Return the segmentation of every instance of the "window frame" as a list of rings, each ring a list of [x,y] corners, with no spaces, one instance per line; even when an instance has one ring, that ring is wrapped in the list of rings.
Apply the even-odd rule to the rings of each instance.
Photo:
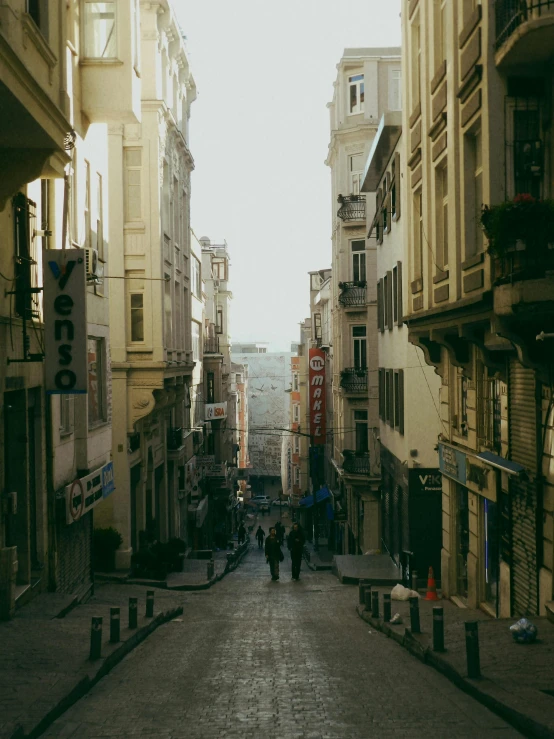
[[[105,5],[108,4],[113,6],[114,23],[113,28],[115,33],[114,52],[113,56],[98,56],[94,55],[90,56],[87,52],[88,37],[87,34],[87,27],[91,21],[87,17],[87,13],[86,9],[88,5],[98,4],[98,0],[81,0],[82,22],[82,36],[81,40],[82,48],[82,60],[88,62],[92,62],[100,64],[119,62],[118,53],[119,46],[118,41],[118,2],[115,0],[102,0],[101,4]]]
[[[359,115],[365,113],[365,76],[363,70],[360,74],[360,72],[348,74],[347,81],[348,94],[347,99],[347,115]],[[352,104],[352,89],[355,88],[356,101],[354,106]],[[359,110],[353,110],[354,107],[359,107]]]
[[[144,291],[133,291],[129,293],[129,304],[130,326],[130,342],[134,344],[138,343],[143,344],[145,340],[144,321]],[[140,311],[142,314],[142,338],[133,338],[133,330],[135,325],[134,320],[134,314]],[[141,297],[141,306],[133,306],[133,297]]]
[[[88,335],[87,340],[88,391],[87,398],[87,410],[88,428],[91,429],[104,425],[108,422],[107,403],[107,381],[106,340],[104,337],[92,336]],[[90,342],[96,342],[95,352],[97,368],[95,373],[97,385],[97,397],[98,413],[96,418],[91,421],[91,399],[94,394],[91,390],[90,351]],[[100,365],[100,369],[98,371],[98,365]]]

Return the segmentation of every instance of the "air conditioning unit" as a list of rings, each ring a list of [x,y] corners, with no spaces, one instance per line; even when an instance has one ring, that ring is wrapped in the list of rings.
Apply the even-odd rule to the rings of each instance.
[[[87,279],[98,278],[100,269],[100,264],[98,256],[98,252],[95,248],[85,247],[85,257],[86,273]],[[103,265],[102,267],[102,277],[103,275]]]

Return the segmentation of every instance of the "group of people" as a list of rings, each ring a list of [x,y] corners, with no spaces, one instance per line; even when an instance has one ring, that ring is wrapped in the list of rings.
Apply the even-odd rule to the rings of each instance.
[[[275,526],[270,528],[269,535],[265,540],[265,549],[264,544],[265,533],[260,525],[256,533],[259,549],[264,548],[266,559],[270,567],[271,577],[273,581],[279,580],[279,565],[284,559],[284,555],[280,547],[284,544],[285,532],[285,528],[279,521]],[[301,527],[298,523],[294,523],[292,528],[287,537],[287,547],[290,551],[292,563],[292,579],[299,581],[302,557],[305,541],[305,536]]]

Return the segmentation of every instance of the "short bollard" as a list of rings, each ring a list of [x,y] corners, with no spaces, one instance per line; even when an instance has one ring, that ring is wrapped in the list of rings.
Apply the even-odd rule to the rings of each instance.
[[[419,597],[415,596],[409,597],[410,619],[411,633],[413,634],[420,633]]]
[[[102,617],[92,617],[91,627],[90,650],[90,660],[95,660],[101,658],[102,630]]]
[[[360,605],[364,605],[365,601],[365,591],[366,587],[370,584],[368,580],[364,579],[360,579],[362,580],[359,580],[359,603]]]
[[[366,611],[371,611],[372,609],[372,594],[371,587],[367,586],[364,592],[364,607]]]
[[[138,621],[138,599],[135,597],[130,597],[129,600],[128,629],[136,629]]]
[[[466,650],[467,660],[467,673],[469,678],[480,678],[480,660],[479,649],[478,626],[478,622],[475,621],[471,622],[469,621],[465,623]]]
[[[207,564],[207,579],[210,580],[213,578],[214,574],[215,567],[215,563],[213,559],[210,559],[208,563]]]
[[[376,589],[375,591],[371,590],[371,596],[372,600],[371,601],[372,607],[371,605],[372,618],[379,618],[379,593]]]
[[[413,570],[411,576],[411,588],[415,591],[417,591],[417,583],[418,575],[417,571]]]
[[[436,652],[444,652],[444,622],[443,607],[433,607],[433,650]]]
[[[154,591],[147,591],[146,596],[146,614],[145,614],[147,618],[152,618],[154,614]]]
[[[391,618],[391,594],[385,593],[383,596],[383,620],[386,622],[390,622]]]
[[[110,643],[116,643],[120,641],[120,607],[110,607]]]

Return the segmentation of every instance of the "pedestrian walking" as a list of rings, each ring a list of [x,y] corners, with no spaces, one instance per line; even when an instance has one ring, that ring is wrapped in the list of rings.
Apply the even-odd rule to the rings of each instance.
[[[292,579],[299,580],[301,565],[303,550],[305,542],[305,536],[301,527],[298,523],[294,523],[292,529],[289,534],[287,540],[287,545],[291,554],[292,566]]]
[[[283,524],[279,521],[275,524],[277,538],[279,542],[279,545],[282,546],[284,542],[284,538],[285,530]]]
[[[240,546],[245,541],[246,537],[246,530],[244,524],[245,523],[241,523],[238,530],[238,542]]]
[[[265,542],[265,551],[266,561],[269,563],[272,581],[279,580],[279,564],[283,561],[284,557],[277,537],[275,528],[271,526],[269,536]]]
[[[261,550],[263,547],[265,535],[265,531],[262,528],[260,524],[255,535],[258,542],[258,545]]]

